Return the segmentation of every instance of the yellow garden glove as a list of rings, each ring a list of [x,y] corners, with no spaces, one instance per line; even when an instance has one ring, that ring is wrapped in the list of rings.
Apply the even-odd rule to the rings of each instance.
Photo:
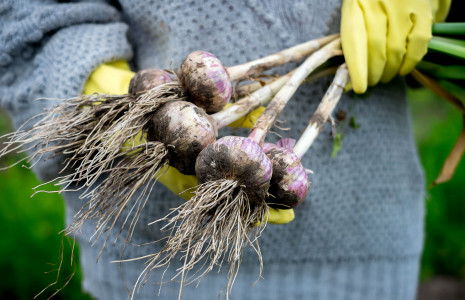
[[[357,93],[364,93],[368,86],[372,86],[380,82],[389,82],[396,74],[403,75],[408,74],[427,52],[427,46],[431,37],[432,17],[432,6],[428,0],[344,0],[342,5],[341,28],[341,38],[344,55],[350,74],[353,90]]]
[[[126,94],[128,93],[129,84],[131,80],[135,73],[131,71],[129,65],[124,61],[115,61],[115,62],[103,64],[98,67],[89,77],[84,87],[83,94],[87,94],[100,93],[117,95]]]
[[[431,4],[432,10],[433,22],[436,23],[445,21],[446,18],[449,13],[450,8],[452,0],[429,0],[430,4]]]
[[[83,94],[101,93],[118,95],[119,94],[127,94],[130,81],[134,74],[130,69],[128,65],[125,61],[117,61],[111,63],[103,64],[96,69],[90,76],[84,87]],[[159,182],[164,185],[174,193],[188,200],[192,197],[193,188],[198,185],[196,176],[190,175],[185,175],[181,173],[176,169],[168,166],[162,169],[156,176]],[[283,224],[291,222],[294,218],[294,213],[293,209],[270,209],[270,214],[268,219],[268,223]],[[251,128],[254,124],[253,120],[256,120],[265,108],[261,107],[251,113],[243,118],[235,122],[230,126]],[[145,141],[145,138],[140,134],[131,141],[131,145],[135,146]]]

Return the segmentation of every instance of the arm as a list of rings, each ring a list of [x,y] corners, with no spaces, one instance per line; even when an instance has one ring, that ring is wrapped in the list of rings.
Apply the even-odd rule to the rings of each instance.
[[[82,3],[62,4],[57,3],[45,4],[34,1],[19,1],[7,0],[3,3],[0,19],[0,41],[0,91],[0,104],[8,110],[16,128],[33,116],[56,103],[48,100],[34,101],[39,98],[66,98],[80,94],[89,75],[97,66],[103,63],[120,59],[129,60],[132,56],[132,50],[126,38],[127,26],[120,21],[119,12],[110,5],[99,3]],[[46,180],[56,177],[60,164],[56,158],[36,163],[35,170],[41,179]]]

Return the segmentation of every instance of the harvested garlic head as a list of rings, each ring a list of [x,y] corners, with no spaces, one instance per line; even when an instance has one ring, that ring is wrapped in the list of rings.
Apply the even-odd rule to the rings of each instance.
[[[251,203],[260,202],[264,199],[267,194],[272,173],[272,166],[270,160],[263,152],[260,146],[251,139],[243,137],[230,136],[226,136],[205,148],[199,155],[196,162],[196,174],[200,184],[209,181],[213,181],[221,179],[227,179],[236,180],[244,189]]]
[[[139,93],[147,91],[157,86],[173,81],[169,73],[161,69],[149,68],[150,69],[145,69],[137,72],[131,80],[129,86],[129,94],[134,96]]]
[[[232,87],[230,79],[226,69],[218,58],[214,55],[208,52],[202,51],[194,51],[186,57],[181,65],[179,75],[181,83],[185,88],[189,96],[189,100],[198,106],[204,109],[208,113],[214,113],[223,109],[231,97],[232,91]]]
[[[268,204],[273,207],[284,208],[293,208],[302,203],[305,199],[308,192],[310,183],[307,174],[307,170],[301,165],[301,160],[292,150],[296,140],[290,139],[282,139],[276,144],[264,143],[263,149],[273,165],[273,174],[269,191],[272,196],[267,198]]]
[[[215,141],[217,134],[217,129],[215,123],[204,111],[192,103],[184,101],[173,101],[167,103],[155,112],[152,119],[152,127],[149,131],[149,135],[153,140],[163,142],[167,147],[170,157],[170,165],[174,167],[184,174],[191,175],[195,175],[195,160],[198,155],[207,145],[211,144]]]

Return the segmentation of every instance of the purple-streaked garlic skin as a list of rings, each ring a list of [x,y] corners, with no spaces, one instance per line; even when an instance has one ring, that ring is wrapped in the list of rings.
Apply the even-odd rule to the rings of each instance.
[[[279,147],[275,144],[271,143],[265,143],[262,145],[262,149],[264,153],[266,153],[271,150],[271,149]]]
[[[310,183],[305,169],[302,165],[298,156],[293,153],[292,148],[290,149],[271,144],[264,144],[264,151],[269,158],[273,166],[273,174],[269,191],[274,197],[267,198],[267,202],[272,206],[280,208],[293,208],[300,204],[305,200],[309,187]],[[280,144],[289,147],[294,144],[285,142]]]
[[[296,140],[291,138],[282,138],[277,142],[277,146],[287,149],[292,151],[296,143]]]
[[[149,68],[150,69],[145,69],[137,72],[131,80],[129,86],[129,94],[134,96],[139,93],[147,91],[157,86],[173,81],[169,73],[161,69]]]
[[[228,102],[231,97],[232,91],[232,87],[229,75],[226,68],[222,64],[218,58],[209,52],[201,51],[195,51],[187,56],[181,65],[179,74],[178,75],[182,84],[186,89],[189,96],[189,100],[198,106],[204,109],[209,113],[214,113],[220,111]]]
[[[198,155],[206,146],[215,142],[217,134],[217,129],[215,123],[211,121],[211,117],[206,114],[204,110],[189,102],[183,101],[173,101],[167,103],[155,112],[152,119],[153,121],[148,133],[151,140],[163,142],[167,147],[169,153],[170,165],[176,168],[182,173],[186,175],[195,175],[195,162]]]
[[[272,164],[259,145],[249,138],[232,136],[226,136],[212,144],[207,146],[199,155],[196,162],[196,174],[200,184],[209,181],[213,181],[221,179],[228,179],[237,180],[243,187],[251,203],[255,203],[261,201],[266,198],[272,175]]]

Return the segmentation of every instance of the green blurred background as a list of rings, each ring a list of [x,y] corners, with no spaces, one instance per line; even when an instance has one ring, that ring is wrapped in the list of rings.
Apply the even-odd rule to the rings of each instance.
[[[61,260],[59,256],[62,252],[64,258],[57,284],[40,295],[37,299],[47,299],[54,293],[57,288],[63,286],[69,276],[75,274],[68,286],[58,293],[55,299],[92,299],[82,292],[80,281],[81,277],[79,267],[75,264],[71,265],[71,245],[67,239],[62,239],[60,232],[64,227],[64,220],[65,208],[62,198],[57,194],[40,193],[31,198],[32,188],[38,185],[39,183],[32,171],[19,165],[0,172],[0,272],[1,276],[0,285],[0,299],[33,299],[39,292],[57,279],[57,269]],[[12,131],[8,116],[5,112],[0,110],[0,136]],[[6,167],[22,157],[15,155],[0,160],[0,167]],[[51,185],[47,185],[44,189],[51,190],[57,190]],[[74,256],[79,256],[77,248]]]
[[[58,266],[62,238],[58,232],[64,228],[64,206],[60,196],[53,194],[39,194],[30,199],[32,188],[39,183],[32,172],[28,169],[17,166],[0,173],[0,263],[0,271],[2,275],[0,282],[0,299],[31,299],[45,287],[56,279],[56,272],[45,274]],[[452,181],[429,190],[426,202],[427,211],[426,222],[426,238],[421,270],[421,278],[423,282],[439,276],[446,276],[460,283],[465,284],[465,162],[462,160]],[[408,95],[414,122],[414,130],[422,163],[425,169],[428,183],[431,183],[440,170],[442,163],[449,153],[461,129],[461,114],[448,104],[425,89],[409,89]],[[68,286],[59,293],[55,299],[91,299],[81,290],[79,266],[77,266],[76,274]],[[65,259],[57,287],[61,286],[74,269],[69,260],[71,248],[67,240],[63,241]],[[11,131],[8,117],[4,112],[0,112],[0,135]],[[17,160],[18,157],[9,157],[0,162],[0,166],[4,166]],[[54,292],[52,288],[37,299],[46,299]]]

